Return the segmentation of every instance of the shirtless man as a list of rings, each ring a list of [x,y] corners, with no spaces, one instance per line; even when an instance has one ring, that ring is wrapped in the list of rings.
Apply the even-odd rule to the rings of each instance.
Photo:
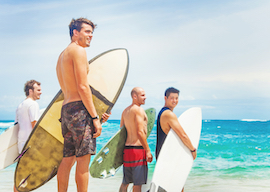
[[[177,116],[173,113],[173,109],[178,105],[179,90],[176,89],[172,87],[169,87],[165,92],[165,98],[164,96],[165,101],[165,105],[161,110],[158,115],[157,122],[157,135],[156,154],[156,158],[158,161],[158,156],[161,148],[163,144],[170,129],[173,129],[182,141],[190,150],[194,159],[196,158],[197,154],[196,149],[192,144],[189,138],[183,129],[179,122]],[[182,192],[185,190],[183,188]]]
[[[147,141],[147,122],[148,120],[145,112],[141,106],[143,104],[145,104],[145,98],[146,100],[145,92],[142,88],[136,87],[131,91],[132,100],[132,104],[125,109],[122,114],[121,118],[120,127],[125,125],[127,132],[127,137],[125,145],[124,153],[123,158],[123,174],[124,174],[122,183],[120,187],[120,192],[126,192],[128,187],[129,183],[134,183],[133,192],[141,192],[141,188],[142,184],[146,184],[148,171],[147,162],[152,162],[152,155],[149,147]]]
[[[64,143],[63,158],[58,170],[57,178],[58,182],[58,192],[67,192],[70,171],[76,160],[77,163],[75,177],[78,192],[87,192],[88,187],[89,173],[88,171],[91,155],[96,153],[96,139],[101,133],[102,129],[101,124],[92,100],[92,94],[87,79],[87,74],[89,70],[86,52],[84,48],[89,47],[91,42],[95,25],[87,19],[81,18],[74,20],[73,18],[69,26],[71,39],[71,42],[65,50],[60,55],[57,64],[56,70],[59,83],[64,96],[64,100],[61,113],[61,118],[62,132],[64,139]],[[110,115],[104,113],[101,118],[106,121]]]

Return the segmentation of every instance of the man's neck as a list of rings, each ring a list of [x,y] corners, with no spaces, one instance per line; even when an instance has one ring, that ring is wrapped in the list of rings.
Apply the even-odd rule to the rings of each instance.
[[[174,108],[175,107],[170,107],[165,104],[164,108],[165,107],[166,107],[170,109],[172,112]]]
[[[31,96],[27,96],[26,100],[27,99],[32,99],[34,101],[36,100]]]
[[[137,105],[139,107],[142,105],[135,102],[133,102],[132,105]]]

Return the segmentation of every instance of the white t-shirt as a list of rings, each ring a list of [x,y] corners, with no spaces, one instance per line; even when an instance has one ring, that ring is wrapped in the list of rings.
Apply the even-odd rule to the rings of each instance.
[[[30,98],[29,98],[25,100],[17,107],[16,114],[15,122],[18,122],[19,127],[18,138],[18,144],[26,142],[32,130],[32,126],[31,122],[36,121],[38,120],[40,115],[39,112],[39,107],[38,103]]]

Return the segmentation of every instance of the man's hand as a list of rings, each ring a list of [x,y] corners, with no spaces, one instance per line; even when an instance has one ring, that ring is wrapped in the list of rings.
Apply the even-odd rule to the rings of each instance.
[[[105,123],[109,118],[111,114],[111,111],[110,114],[104,113],[102,116],[102,123]]]
[[[195,152],[191,152],[193,157],[193,160],[195,160],[197,156],[197,149]]]
[[[96,138],[100,136],[101,135],[102,127],[100,123],[99,119],[94,119],[93,122],[93,124],[95,128],[95,133],[93,134],[93,138]]]
[[[146,153],[146,161],[151,163],[153,159],[153,157],[150,151]]]

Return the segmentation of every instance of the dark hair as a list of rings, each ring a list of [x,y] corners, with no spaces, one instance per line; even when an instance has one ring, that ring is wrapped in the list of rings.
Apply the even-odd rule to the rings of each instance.
[[[167,88],[165,92],[165,96],[168,98],[171,92],[172,93],[177,93],[179,96],[180,91],[179,90],[172,87],[168,87],[170,88]]]
[[[34,84],[41,85],[41,83],[35,80],[30,80],[26,82],[24,88],[25,95],[28,96],[29,94],[29,90],[31,90],[29,89],[34,90],[34,86],[33,88]]]
[[[72,19],[69,25],[70,36],[72,39],[73,34],[73,30],[75,29],[80,32],[82,27],[83,22],[84,23],[90,25],[93,29],[94,30],[97,25],[95,24],[91,21],[85,18],[77,18],[79,19],[74,20],[76,19]]]

